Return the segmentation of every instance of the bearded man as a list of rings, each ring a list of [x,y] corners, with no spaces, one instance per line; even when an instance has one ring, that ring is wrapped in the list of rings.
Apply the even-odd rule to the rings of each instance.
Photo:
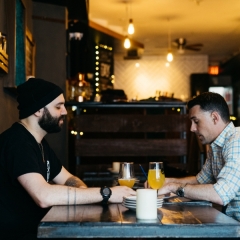
[[[18,95],[19,122],[15,123],[0,135],[0,211],[1,215],[0,222],[0,239],[35,239],[37,236],[37,227],[41,220],[53,205],[66,205],[85,204],[101,202],[106,204],[109,199],[110,203],[121,203],[123,196],[131,195],[135,195],[135,191],[127,187],[119,186],[110,188],[106,187],[100,188],[88,188],[82,180],[68,172],[62,165],[54,152],[48,144],[44,137],[48,133],[54,133],[60,131],[67,113],[65,106],[65,100],[63,94],[63,90],[56,85],[43,79],[32,78],[17,87]],[[109,194],[104,196],[106,188]]]

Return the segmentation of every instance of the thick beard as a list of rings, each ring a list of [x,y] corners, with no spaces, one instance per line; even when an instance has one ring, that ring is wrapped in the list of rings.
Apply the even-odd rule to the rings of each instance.
[[[44,109],[43,116],[39,119],[38,123],[40,127],[48,133],[56,133],[61,131],[61,126],[59,125],[59,121],[62,120],[64,120],[64,116],[60,116],[59,118],[55,117],[52,116],[49,111],[45,106]]]

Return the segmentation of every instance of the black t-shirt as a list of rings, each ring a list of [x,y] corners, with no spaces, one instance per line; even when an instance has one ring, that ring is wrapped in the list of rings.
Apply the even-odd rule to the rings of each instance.
[[[49,177],[49,181],[55,178],[60,172],[62,167],[61,163],[45,139],[42,140],[42,144],[44,151],[44,157],[45,161],[44,162],[40,146],[32,135],[19,123],[14,123],[11,127],[0,135],[0,239],[4,239],[13,238],[18,239],[22,236],[29,234],[36,234],[38,225],[40,221],[48,211],[51,208],[42,208],[37,205],[16,178],[24,174],[33,172],[41,174],[47,182],[47,166],[50,173]]]

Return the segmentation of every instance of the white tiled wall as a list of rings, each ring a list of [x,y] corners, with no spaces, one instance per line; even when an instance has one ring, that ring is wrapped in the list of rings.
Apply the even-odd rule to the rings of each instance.
[[[156,90],[169,94],[174,93],[174,97],[186,100],[190,97],[190,77],[191,73],[208,73],[208,56],[204,55],[200,55],[198,56],[183,56],[175,57],[169,67],[165,67],[166,60],[166,56],[144,56],[140,59],[136,60],[124,60],[122,56],[115,56],[114,61],[114,70],[115,78],[114,89],[123,89],[127,95],[129,100],[137,97],[140,100],[155,96]],[[139,62],[139,67],[134,66]]]

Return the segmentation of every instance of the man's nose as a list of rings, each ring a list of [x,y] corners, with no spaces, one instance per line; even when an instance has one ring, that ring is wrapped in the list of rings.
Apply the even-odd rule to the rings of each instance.
[[[191,132],[196,132],[196,125],[192,123],[190,129]]]
[[[67,115],[67,111],[64,105],[62,109],[61,115]]]

